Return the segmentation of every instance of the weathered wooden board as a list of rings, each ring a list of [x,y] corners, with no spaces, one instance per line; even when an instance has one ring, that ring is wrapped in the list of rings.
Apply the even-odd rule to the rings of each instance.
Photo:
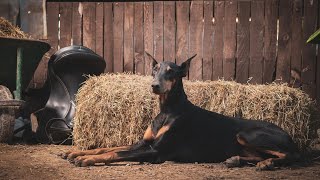
[[[214,31],[213,40],[214,46],[213,53],[213,65],[212,76],[212,80],[217,80],[223,77],[223,49],[224,44],[223,37],[224,32],[223,29],[224,25],[225,3],[224,1],[215,1],[214,8]]]
[[[261,12],[264,12],[264,1],[252,1],[251,4],[251,13],[250,34],[250,54],[249,73],[249,77],[253,77],[250,83],[256,84],[254,83],[259,83],[259,84],[263,82],[262,76],[263,74],[263,45],[264,19],[264,14]]]
[[[265,1],[265,15],[264,22],[265,20],[264,37],[264,54],[263,75],[263,82],[266,83],[271,83],[274,79],[274,77],[276,61],[277,53],[276,55],[277,47],[277,29],[278,7],[278,0],[267,0],[269,1]]]
[[[300,87],[301,85],[301,65],[302,51],[302,47],[304,43],[302,41],[302,28],[303,4],[303,0],[294,0],[293,2],[292,15],[292,29],[291,50],[291,59],[290,80],[290,85],[292,85],[295,87]]]
[[[59,44],[60,48],[66,47],[71,45],[72,31],[72,3],[67,3],[63,2],[65,3],[60,3],[60,39]]]
[[[316,62],[317,66],[316,73],[316,97],[318,98],[316,98],[319,110],[320,108],[320,48],[318,44],[317,64]],[[318,30],[320,27],[320,11],[318,7]]]
[[[164,60],[169,61],[175,62],[175,33],[176,31],[175,26],[176,28],[175,21],[175,2],[173,1],[165,1],[164,4],[164,20],[164,27],[163,25],[164,33],[164,55]]]
[[[96,50],[96,43],[95,45],[96,37],[95,35],[96,31],[96,4],[94,3],[84,2],[82,3],[83,7],[83,45],[89,48],[94,51]]]
[[[82,25],[82,21],[83,7],[81,2],[73,2],[72,13],[72,44],[75,45],[82,45],[82,36],[83,32]]]
[[[133,50],[133,41],[134,15],[134,6],[133,2],[127,2],[126,4],[125,2],[124,17],[124,71],[129,72],[133,72],[134,70],[134,65],[133,61],[134,57]]]
[[[155,1],[154,4],[154,9],[153,30],[154,30],[153,35],[154,45],[153,43],[154,49],[154,58],[158,61],[160,62],[163,61],[163,17],[163,1]]]
[[[249,75],[249,64],[250,56],[249,58],[250,52],[250,46],[249,42],[250,38],[249,34],[250,30],[250,24],[249,20],[250,16],[250,2],[246,1],[239,1],[238,4],[238,14],[237,35],[237,50],[236,77],[236,81],[240,83],[245,83],[248,81]]]
[[[188,1],[177,1],[176,4],[176,21],[177,25],[176,34],[176,62],[179,66],[183,62],[188,59],[189,55],[189,12],[190,2]]]
[[[30,34],[33,38],[38,39],[46,39],[47,37],[47,32],[46,13],[45,6],[46,1],[44,0],[26,0],[24,1],[20,1],[20,19],[21,29],[25,32]]]
[[[279,1],[279,28],[278,49],[278,55],[276,73],[276,79],[288,83],[290,80],[290,68],[291,50],[292,28],[292,1],[290,0],[281,0],[283,1]]]
[[[104,58],[106,62],[106,67],[105,72],[113,72],[113,67],[114,55],[113,57],[114,49],[114,45],[113,26],[113,10],[112,12],[113,7],[113,3],[111,2],[104,2]]]
[[[95,32],[95,52],[102,57],[103,57],[103,45],[104,41],[103,36],[103,32],[104,24],[103,26],[104,18],[104,7],[102,2],[97,2],[96,5],[96,14],[95,25],[96,23]]]
[[[229,0],[225,1],[225,9],[224,26],[224,30],[223,39],[224,43],[223,54],[223,76],[225,80],[234,80],[235,78],[235,68],[236,64],[235,60],[236,48],[236,27],[237,7],[237,2],[234,0]]]
[[[31,83],[30,82],[30,87],[34,88],[38,88],[42,87],[45,82],[47,78],[48,61],[50,56],[58,50],[58,33],[59,13],[59,3],[53,2],[48,2],[46,11],[47,11],[46,17],[45,21],[50,22],[47,26],[48,32],[47,37],[47,41],[51,46],[51,50],[44,57],[39,64],[34,74],[34,77]],[[31,35],[33,36],[33,34],[31,31]]]
[[[213,50],[213,1],[204,1],[204,26],[203,45],[203,80],[211,80],[212,76],[212,70]]]
[[[123,47],[123,36],[124,16],[124,3],[122,2],[117,2],[113,4],[113,10],[114,16],[113,14],[114,19],[113,24],[113,37],[114,35],[113,46],[113,71],[116,72],[123,72]]]
[[[302,70],[301,74],[302,84],[302,89],[306,92],[313,98],[315,98],[316,92],[315,76],[316,74],[316,45],[314,44],[307,44],[305,43],[309,36],[314,33],[317,29],[317,17],[318,1],[310,0],[305,0],[304,3],[304,13],[303,32],[303,36],[302,63]]]
[[[189,79],[194,80],[202,80],[202,40],[204,23],[203,22],[203,1],[193,1],[191,2],[190,11],[190,36],[189,34],[190,40],[190,48],[189,55],[190,57],[197,53],[197,56],[192,60],[191,65],[189,71]]]
[[[153,2],[145,2],[144,5],[144,51],[150,53],[148,54],[154,55],[154,51],[153,44],[154,40],[153,32],[154,34],[153,27]],[[152,62],[149,57],[144,54],[145,62],[145,74],[147,75],[151,75],[152,69]]]
[[[14,25],[17,25],[18,15],[19,14],[20,2],[19,0],[1,0],[0,3],[0,17],[2,17],[6,19]]]
[[[144,51],[144,41],[143,36],[144,38],[143,20],[144,20],[143,2],[135,2],[134,7],[134,14],[135,12],[134,19],[134,57],[135,71],[137,74],[141,74],[144,75],[145,73]]]

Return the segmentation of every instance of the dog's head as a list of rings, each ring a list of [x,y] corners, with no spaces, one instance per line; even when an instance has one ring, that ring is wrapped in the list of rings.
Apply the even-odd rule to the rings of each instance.
[[[175,63],[166,61],[158,63],[156,59],[152,57],[149,53],[145,52],[150,58],[153,61],[152,66],[152,77],[153,75],[152,89],[155,94],[165,94],[171,91],[171,90],[177,82],[187,75],[190,65],[191,60],[196,56],[197,55],[195,55],[188,59],[179,66]]]

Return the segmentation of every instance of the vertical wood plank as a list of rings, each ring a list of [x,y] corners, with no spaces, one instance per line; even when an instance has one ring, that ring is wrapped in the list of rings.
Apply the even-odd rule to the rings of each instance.
[[[190,2],[188,1],[177,1],[176,4],[176,19],[177,23],[176,42],[176,62],[179,66],[183,62],[188,59],[189,55],[189,8]]]
[[[292,33],[291,50],[291,76],[290,85],[293,85],[293,87],[300,87],[301,85],[301,65],[302,45],[304,44],[302,41],[302,22],[303,0],[294,0],[293,2],[292,17]]]
[[[150,54],[154,55],[153,42],[154,42],[153,37],[153,2],[144,2],[144,51],[149,53]],[[144,53],[145,63],[145,74],[147,75],[151,75],[152,62]]]
[[[194,54],[198,54],[197,55],[192,61],[189,71],[189,79],[194,80],[202,80],[202,45],[203,25],[203,1],[193,1],[191,2],[190,13],[190,50],[189,55],[190,57],[194,55]]]
[[[46,39],[47,37],[46,27],[44,23],[46,22],[45,19],[46,15],[45,10],[45,0],[30,0],[26,1],[20,1],[20,11],[21,29],[25,32],[31,35],[32,35],[33,38],[38,39]]]
[[[291,48],[292,20],[292,1],[290,0],[283,0],[279,2],[279,28],[278,49],[278,56],[276,72],[276,79],[278,80],[282,80],[282,82],[289,82],[290,80],[290,64]]]
[[[250,52],[249,50],[250,46],[249,42],[250,38],[249,39],[250,24],[249,20],[250,16],[250,1],[239,1],[238,4],[238,14],[237,35],[237,53],[236,74],[236,81],[240,83],[245,83],[248,81],[249,73],[249,63],[250,57],[249,59]]]
[[[165,1],[164,4],[164,60],[169,61],[175,62],[175,18],[175,2],[173,1]]]
[[[225,15],[224,32],[223,37],[224,43],[223,54],[223,76],[225,80],[231,80],[235,79],[235,64],[236,44],[236,25],[237,9],[237,5],[236,1],[232,0],[229,0],[225,1]]]
[[[276,51],[277,47],[276,42],[277,44],[277,28],[278,8],[278,0],[267,0],[269,1],[265,1],[265,15],[264,22],[265,20],[264,45],[264,54],[263,75],[263,83],[270,83],[273,81],[273,77],[275,72],[276,55],[277,57]]]
[[[51,46],[49,53],[51,55],[58,50],[58,33],[59,15],[59,3],[57,2],[47,2],[47,12],[46,19],[47,17],[47,22],[50,22],[47,27],[48,29],[48,42]]]
[[[72,45],[71,44],[72,32],[72,3],[71,3],[64,2],[60,3],[60,40],[59,44],[60,48],[61,48]]]
[[[96,39],[95,43],[96,53],[103,57],[103,43],[104,45],[103,38],[103,33],[104,11],[104,7],[102,2],[97,2],[96,5],[96,18],[95,23],[96,21],[96,26],[95,39]]]
[[[316,31],[317,23],[317,17],[318,1],[310,0],[305,0],[304,3],[304,13],[303,34],[303,38],[302,67],[302,71],[301,75],[302,81],[302,88],[306,93],[310,95],[311,98],[315,98],[316,90],[315,79],[316,53],[316,45],[314,44],[307,44],[305,43],[311,34],[312,34]]]
[[[163,1],[155,1],[154,4],[154,22],[153,26],[154,32],[154,58],[158,61],[160,62],[163,61]]]
[[[73,2],[72,13],[72,44],[75,45],[82,45],[82,31],[83,33],[82,24],[82,17],[83,7],[81,2]]]
[[[252,77],[251,83],[257,83],[261,84],[263,82],[262,78],[263,68],[263,39],[264,25],[263,21],[264,17],[264,1],[252,1],[251,4],[251,14],[250,35],[250,56],[249,73],[249,77]]]
[[[19,13],[19,7],[20,9],[19,0],[1,0],[0,3],[0,17],[2,17],[6,19],[14,25],[17,25],[17,17]]]
[[[320,54],[320,49],[318,49],[318,56],[317,63],[316,78],[316,92],[317,90],[316,96],[316,100],[318,105],[318,109],[320,108],[320,104],[319,106],[320,102],[320,59],[319,52]]]
[[[83,45],[89,48],[94,51],[96,50],[95,45],[95,40],[96,40],[95,36],[96,22],[95,24],[96,17],[95,19],[96,12],[96,8],[95,3],[85,2],[83,4]]]
[[[133,72],[134,68],[133,59],[133,30],[134,26],[133,22],[134,18],[134,4],[131,2],[127,2],[125,3],[124,20],[124,71],[131,72]]]
[[[122,2],[117,2],[115,3],[114,4],[114,22],[113,27],[114,41],[114,49],[113,53],[114,57],[113,62],[114,67],[113,68],[114,72],[123,72],[123,36],[124,16],[124,3]]]
[[[143,29],[143,18],[144,20],[143,11],[143,2],[135,2],[134,6],[134,11],[135,15],[134,16],[134,55],[135,71],[136,73],[144,75],[145,68],[144,57],[144,41],[143,36],[144,38]]]
[[[113,3],[111,2],[104,2],[104,58],[106,62],[106,67],[105,72],[113,72],[113,62],[114,58],[113,54],[114,50],[113,46],[114,42],[113,31]]]
[[[212,80],[216,80],[220,78],[222,78],[223,74],[222,68],[223,69],[222,63],[223,59],[223,37],[224,15],[225,13],[224,12],[225,8],[223,7],[225,6],[224,1],[215,1],[214,14],[215,21],[214,22],[214,38],[213,36],[214,47],[213,54],[214,52],[213,59],[213,65],[212,76]]]
[[[204,1],[204,25],[203,44],[203,80],[211,80],[212,76],[212,69],[213,49],[213,1]]]
[[[50,51],[48,53],[49,57],[55,52],[58,50],[58,31],[59,11],[59,3],[55,2],[48,2],[47,5],[46,21],[49,22],[47,27],[48,29],[47,40],[51,47]],[[33,88],[39,88],[43,86],[47,77],[47,67],[49,58],[44,57],[40,62],[34,74],[34,76],[31,84]]]
[[[318,107],[318,111],[320,108],[320,47],[318,43],[318,49],[317,60],[316,65],[317,63],[316,76],[316,92],[317,90],[316,97],[317,97],[316,100]],[[320,10],[318,9],[318,30],[320,27]],[[318,6],[319,8],[320,4],[318,4]]]

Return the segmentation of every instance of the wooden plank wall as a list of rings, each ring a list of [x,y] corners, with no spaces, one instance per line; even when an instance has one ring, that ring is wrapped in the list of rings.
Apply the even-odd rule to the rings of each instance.
[[[196,80],[214,80],[222,78],[243,83],[269,83],[275,81],[289,82],[292,86],[302,88],[313,98],[320,100],[320,51],[317,45],[305,44],[306,39],[319,28],[320,20],[319,1],[310,0],[217,0],[215,1],[171,1],[123,2],[55,2],[51,1],[46,3],[47,38],[52,47],[51,54],[60,48],[74,44],[79,45],[85,45],[104,57],[107,65],[105,72],[119,72],[128,71],[136,73],[149,75],[151,73],[150,62],[145,55],[144,51],[150,52],[158,61],[168,60],[180,64],[194,53],[198,55],[192,62],[189,74],[189,79]],[[36,77],[45,74],[46,66],[39,66]],[[27,16],[23,19],[29,19],[28,26],[34,28],[33,23],[36,19]],[[24,11],[29,6],[21,5],[20,10]],[[35,78],[35,83],[41,83],[39,79]],[[36,3],[32,6],[40,6],[42,3]]]

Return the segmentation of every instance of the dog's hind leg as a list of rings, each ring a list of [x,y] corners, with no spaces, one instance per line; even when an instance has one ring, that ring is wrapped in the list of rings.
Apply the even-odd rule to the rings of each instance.
[[[257,128],[239,132],[237,135],[237,140],[242,146],[246,148],[253,149],[259,154],[262,159],[258,162],[256,166],[258,170],[271,170],[275,168],[273,167],[285,165],[292,162],[296,161],[299,157],[298,151],[290,136],[283,131],[272,127],[265,128],[263,127],[261,128]]]
[[[264,160],[257,152],[256,150],[248,148],[244,148],[244,149],[240,155],[229,158],[224,162],[225,165],[230,168],[234,167],[238,167],[246,165],[254,165],[263,160]]]
[[[298,153],[283,152],[268,150],[261,150],[262,152],[275,156],[275,157],[264,160],[257,163],[257,170],[273,170],[275,166],[276,167],[288,164],[298,160],[300,157]]]

